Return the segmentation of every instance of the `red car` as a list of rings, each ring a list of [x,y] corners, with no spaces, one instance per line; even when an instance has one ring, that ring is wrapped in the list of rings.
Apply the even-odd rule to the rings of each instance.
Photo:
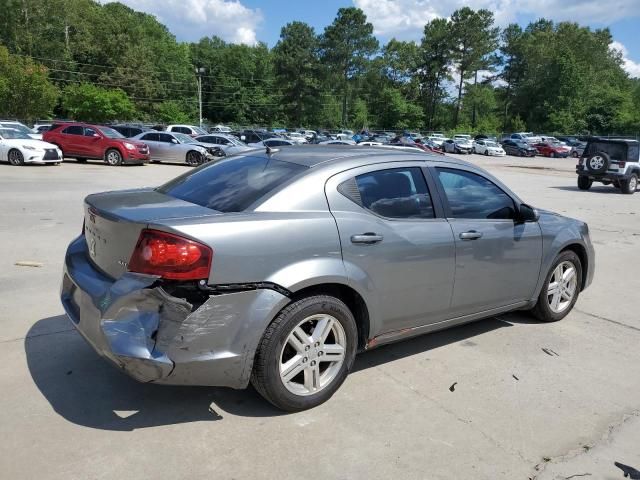
[[[128,139],[110,127],[73,122],[75,123],[56,123],[47,131],[43,135],[43,140],[56,145],[62,150],[64,157],[71,157],[82,163],[89,159],[103,160],[108,164],[114,166],[132,163],[138,164],[147,163],[150,159],[150,152],[148,146],[141,142]]]
[[[571,151],[571,147],[558,143],[544,142],[533,144],[539,154],[548,157],[560,158],[564,158],[568,157]]]

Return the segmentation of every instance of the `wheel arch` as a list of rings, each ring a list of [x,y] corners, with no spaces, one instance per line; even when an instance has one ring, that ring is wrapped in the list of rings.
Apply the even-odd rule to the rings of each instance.
[[[354,288],[342,283],[331,282],[329,283],[321,283],[310,285],[293,292],[290,297],[292,302],[311,296],[318,295],[327,295],[337,298],[346,304],[354,316],[358,333],[358,349],[363,350],[366,346],[370,330],[370,320],[368,307],[363,297]]]
[[[121,147],[113,145],[106,148],[103,157],[106,162],[106,160],[108,152],[112,150],[116,150],[120,155],[123,161],[124,161],[125,157],[125,153],[121,149]]]
[[[582,268],[581,291],[584,290],[587,281],[589,268],[590,268],[588,255],[586,250],[584,246],[578,243],[572,243],[565,246],[560,250],[559,254],[560,254],[566,251],[571,251],[575,253],[580,260]]]

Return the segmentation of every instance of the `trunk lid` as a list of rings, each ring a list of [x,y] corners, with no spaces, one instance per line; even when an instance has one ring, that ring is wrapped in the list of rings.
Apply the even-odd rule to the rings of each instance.
[[[150,223],[161,224],[163,220],[216,215],[216,211],[160,193],[152,189],[138,189],[136,190],[117,191],[90,195],[85,199],[84,211],[85,217],[85,234],[90,260],[102,271],[113,278],[118,278],[127,271],[128,264],[138,240],[140,232]]]

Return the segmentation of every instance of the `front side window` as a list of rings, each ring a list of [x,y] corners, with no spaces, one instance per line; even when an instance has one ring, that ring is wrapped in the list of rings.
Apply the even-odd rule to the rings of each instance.
[[[402,168],[376,171],[357,176],[355,179],[360,198],[355,200],[363,207],[380,216],[396,219],[426,219],[435,217],[432,201],[421,169],[417,167]]]
[[[169,134],[160,133],[159,135],[158,133],[158,141],[166,143],[172,143],[172,141],[174,138],[174,136]]]
[[[441,168],[436,168],[440,182],[445,192],[451,212],[452,218],[479,219],[515,219],[514,203],[511,197],[490,181],[483,176],[462,170]]]
[[[89,128],[85,128],[84,135],[90,137],[91,137],[98,134],[97,133],[95,129]]]

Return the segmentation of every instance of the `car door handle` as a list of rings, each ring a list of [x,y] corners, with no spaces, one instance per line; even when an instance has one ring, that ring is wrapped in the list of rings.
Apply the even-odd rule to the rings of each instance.
[[[463,232],[459,234],[459,238],[462,240],[475,240],[481,238],[483,234],[481,232],[477,232],[477,231],[472,230],[467,232]]]
[[[355,244],[373,244],[381,242],[383,240],[383,236],[370,232],[359,235],[355,235],[351,236],[351,242]]]

